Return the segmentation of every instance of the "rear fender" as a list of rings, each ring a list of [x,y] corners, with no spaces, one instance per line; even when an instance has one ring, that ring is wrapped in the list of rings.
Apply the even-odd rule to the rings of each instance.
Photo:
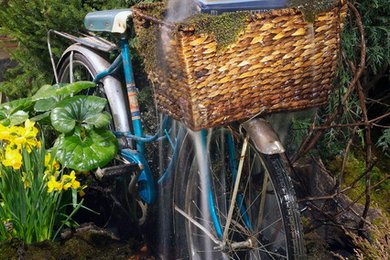
[[[261,153],[270,155],[273,154],[277,154],[285,152],[285,150],[278,136],[270,124],[265,119],[261,118],[257,118],[246,121],[242,125],[243,127],[249,135],[253,141],[256,148]]]

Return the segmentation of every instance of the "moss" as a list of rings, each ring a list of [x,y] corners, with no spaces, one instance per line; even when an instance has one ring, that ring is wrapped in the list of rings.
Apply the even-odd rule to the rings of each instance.
[[[9,241],[4,241],[0,243],[0,259],[29,259],[33,260],[38,259],[115,259],[128,259],[133,254],[132,243],[128,243],[112,239],[104,233],[98,233],[95,231],[84,231],[74,234],[69,240],[53,242],[51,241],[46,241],[30,244],[24,244],[16,239]]]
[[[302,13],[305,21],[309,23],[313,23],[315,19],[320,13],[329,11],[333,8],[335,4],[335,0],[290,0],[287,4],[288,7],[294,8],[298,8]]]
[[[213,35],[217,44],[219,50],[225,49],[231,44],[236,41],[240,33],[244,31],[246,25],[246,21],[249,16],[249,12],[237,12],[233,13],[227,13],[220,15],[214,16],[207,14],[198,14],[190,17],[180,24],[180,26],[189,27],[193,27],[196,34],[204,34],[202,33]]]
[[[158,53],[156,49],[160,41],[159,32],[160,34],[158,26],[154,25],[146,29],[142,30],[139,34],[138,44],[137,47],[139,51],[143,54],[145,58],[144,62],[147,70],[154,70],[156,67],[157,69],[158,59],[157,55]]]
[[[160,45],[160,36],[159,25],[151,22],[146,21],[142,24],[143,28],[140,31],[138,35],[137,49],[142,53],[145,59],[144,62],[147,70],[153,70],[157,68],[158,60],[158,52],[156,48]],[[166,13],[166,9],[165,5],[157,5],[142,11],[146,14],[157,19],[163,19]]]
[[[195,29],[194,33],[197,34],[204,34],[202,33],[213,35],[217,44],[218,50],[224,50],[232,43],[236,41],[240,33],[244,31],[249,12],[238,12],[234,13],[228,13],[216,16],[212,16],[207,14],[199,14],[189,17],[184,21],[176,24],[176,28],[177,32],[181,28],[186,28],[191,27]],[[145,63],[147,71],[154,71],[160,66],[163,59],[161,56],[162,52],[160,48],[161,42],[161,38],[159,25],[154,23],[146,22],[143,29],[139,32],[137,48],[142,53],[145,58]],[[157,5],[153,9],[143,10],[148,15],[158,19],[162,19],[166,13],[165,5]]]
[[[342,188],[349,186],[354,180],[364,173],[366,164],[364,158],[355,157],[353,154],[348,156],[346,166],[344,171],[344,175]],[[371,198],[373,203],[377,203],[380,208],[384,210],[386,214],[390,214],[390,209],[388,201],[390,200],[390,181],[386,181],[371,191]],[[362,178],[356,185],[356,187],[348,191],[347,194],[350,198],[354,200],[358,198],[365,190],[365,178]],[[380,167],[374,166],[371,172],[371,184],[373,185],[387,176],[388,173],[387,170],[382,170]],[[340,172],[340,168],[342,164],[342,156],[338,156],[328,164],[328,168],[336,177]],[[359,202],[365,204],[365,197],[363,196]]]

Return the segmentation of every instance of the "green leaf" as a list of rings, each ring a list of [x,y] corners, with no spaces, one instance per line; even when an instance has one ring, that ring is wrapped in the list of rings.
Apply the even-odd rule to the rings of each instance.
[[[92,88],[96,86],[96,83],[87,81],[81,81],[77,82],[71,83],[67,85],[56,90],[56,94],[59,95],[65,95],[76,94],[80,91],[84,89]]]
[[[18,110],[29,111],[33,108],[34,103],[32,102],[31,98],[22,98],[24,99],[20,99],[5,103],[1,104],[0,106],[0,110],[5,111],[3,110],[8,110],[9,112],[7,113],[11,114]]]
[[[42,99],[37,101],[36,102],[34,106],[34,110],[37,112],[42,112],[51,111],[55,107],[58,102],[55,98],[50,98],[46,99]]]
[[[102,111],[104,112],[94,115],[93,115],[88,118],[86,118],[85,123],[87,123],[91,125],[93,125],[98,128],[102,128],[110,124],[111,120],[111,116],[105,111]]]
[[[57,96],[62,96],[66,95],[67,96],[72,94],[76,94],[81,90],[90,88],[95,87],[96,84],[92,82],[86,81],[78,81],[80,82],[69,83],[71,84],[66,84],[62,83],[51,86],[52,85],[44,85],[33,97],[32,95],[32,100],[35,101],[43,99],[53,98]]]
[[[99,128],[108,125],[110,121],[110,116],[106,113],[102,112],[105,107],[107,102],[105,99],[93,96],[76,96],[71,98],[61,101],[53,110],[51,114],[51,121],[54,128],[58,131],[64,133],[68,133],[72,131],[76,125],[87,124],[92,125]]]
[[[5,103],[1,105],[0,106],[0,123],[4,125],[4,126],[8,126],[17,125],[22,123],[29,118],[28,112],[31,111],[34,104],[31,100],[31,99],[26,98],[24,99],[17,100],[10,102]]]
[[[10,116],[10,125],[18,125],[22,123],[28,119],[29,118],[29,114],[28,113],[21,110],[17,111],[11,115]]]
[[[31,97],[33,101],[42,100],[40,99],[45,99],[56,96],[56,90],[55,86],[51,85],[43,85],[36,93],[36,94]]]
[[[50,111],[47,111],[47,112],[40,114],[31,118],[30,119],[30,120],[35,122],[40,121],[44,119],[49,118],[50,114]],[[51,121],[47,122],[50,123],[50,122]]]
[[[92,130],[88,130],[83,133],[82,128],[76,127],[73,135],[69,136],[62,134],[56,141],[54,145],[54,149],[56,157],[60,163],[66,167],[77,170],[86,171],[105,166],[108,162],[114,158],[117,152],[117,138],[108,130],[102,129]]]

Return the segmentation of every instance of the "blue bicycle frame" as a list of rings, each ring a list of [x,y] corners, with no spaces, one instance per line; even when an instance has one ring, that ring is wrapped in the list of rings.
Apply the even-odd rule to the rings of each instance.
[[[157,184],[162,184],[169,174],[173,166],[179,145],[178,141],[174,142],[170,139],[169,135],[172,119],[164,115],[164,119],[157,133],[153,136],[146,136],[143,134],[140,113],[129,51],[129,47],[127,39],[123,37],[120,42],[121,55],[118,56],[108,69],[100,73],[95,77],[94,82],[97,83],[103,78],[116,72],[122,65],[125,77],[128,101],[129,103],[134,134],[130,132],[125,133],[119,132],[114,132],[118,136],[124,136],[136,142],[136,150],[125,148],[120,151],[121,155],[127,160],[142,165],[143,169],[138,179],[138,188],[140,197],[147,203],[153,203],[157,197],[154,179],[144,154],[145,150],[144,143],[158,140],[160,138],[168,138],[173,148],[173,157],[162,177],[158,180]],[[210,214],[219,238],[222,239],[222,228],[217,215],[214,203],[209,167],[207,167],[207,185]],[[230,160],[229,165],[235,179],[236,178],[237,168],[237,164],[235,151],[232,134],[226,133]],[[250,227],[249,219],[247,215],[245,206],[242,200],[242,197],[238,196],[237,201],[246,226]],[[203,151],[207,151],[206,138],[206,131],[201,129]]]

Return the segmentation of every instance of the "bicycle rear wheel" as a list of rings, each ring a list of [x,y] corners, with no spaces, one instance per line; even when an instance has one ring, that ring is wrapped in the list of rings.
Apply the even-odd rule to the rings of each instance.
[[[174,191],[176,244],[185,250],[178,250],[176,258],[205,259],[305,259],[305,253],[300,216],[298,209],[292,184],[288,174],[288,169],[287,165],[279,154],[269,156],[260,154],[250,142],[242,159],[243,163],[242,174],[237,198],[235,202],[225,245],[221,245],[222,234],[227,226],[228,213],[232,198],[234,179],[237,173],[237,165],[240,160],[240,155],[244,140],[243,135],[226,128],[207,131],[207,156],[210,163],[208,169],[208,176],[204,176],[204,172],[200,171],[198,160],[195,155],[195,142],[188,137],[180,152]],[[212,215],[213,210],[221,228],[219,232]],[[211,196],[214,203],[214,209],[210,209],[209,202]]]

